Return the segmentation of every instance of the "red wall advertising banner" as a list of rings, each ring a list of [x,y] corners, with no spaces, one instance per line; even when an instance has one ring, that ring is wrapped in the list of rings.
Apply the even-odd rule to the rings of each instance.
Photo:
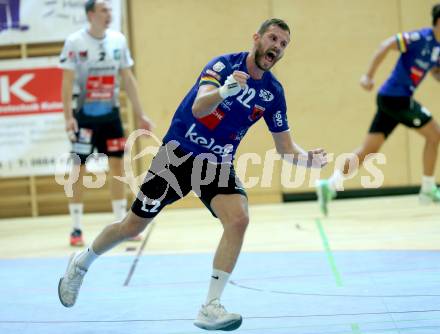
[[[53,175],[57,164],[60,160],[71,148],[65,132],[63,109],[61,98],[62,71],[57,67],[58,58],[37,58],[26,60],[0,62],[0,113],[0,177],[10,177],[36,175]]]

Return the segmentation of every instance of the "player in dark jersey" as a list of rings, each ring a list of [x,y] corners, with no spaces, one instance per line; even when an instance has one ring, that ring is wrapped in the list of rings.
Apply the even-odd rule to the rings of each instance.
[[[436,81],[440,81],[440,3],[432,8],[432,28],[426,28],[407,33],[400,33],[385,40],[375,54],[366,74],[362,76],[360,83],[365,90],[371,91],[374,84],[373,78],[377,69],[390,50],[399,50],[401,54],[391,74],[379,90],[377,97],[377,112],[370,127],[368,135],[361,146],[353,152],[353,158],[346,161],[343,170],[336,170],[328,180],[318,180],[317,185],[317,194],[321,210],[326,216],[328,203],[336,194],[336,190],[342,185],[343,179],[355,171],[348,166],[356,166],[355,160],[358,159],[359,165],[363,162],[367,155],[378,152],[389,135],[399,123],[414,129],[425,138],[425,144],[423,158],[423,174],[419,199],[421,203],[440,203],[440,192],[435,183],[434,172],[437,156],[438,145],[440,140],[440,128],[429,111],[413,98],[413,94],[427,73],[431,72]]]
[[[71,34],[66,40],[60,59],[60,66],[63,70],[63,101],[67,133],[72,143],[72,153],[79,158],[76,163],[80,164],[78,181],[73,184],[73,194],[69,204],[69,211],[72,218],[73,227],[70,237],[70,246],[83,246],[83,237],[81,224],[83,208],[82,198],[83,186],[83,180],[87,158],[93,154],[94,150],[106,155],[108,159],[112,205],[115,218],[119,222],[127,213],[127,201],[125,195],[124,184],[114,177],[122,175],[125,140],[119,109],[119,83],[121,78],[125,85],[125,89],[132,105],[139,126],[146,129],[151,129],[152,123],[144,113],[138,97],[137,84],[131,70],[134,63],[131,57],[125,37],[119,32],[108,29],[111,19],[111,7],[107,0],[87,0],[85,4],[85,9],[89,22],[89,26]],[[131,240],[140,240],[139,236]]]
[[[258,119],[263,118],[272,134],[278,152],[287,160],[293,163],[319,167],[326,165],[326,153],[321,149],[306,152],[292,141],[287,121],[285,100],[282,86],[269,71],[281,59],[290,41],[290,29],[283,20],[272,19],[264,22],[253,38],[253,47],[251,51],[216,57],[207,65],[176,111],[169,130],[158,153],[154,159],[145,180],[128,216],[123,222],[106,227],[88,250],[72,256],[65,275],[59,282],[59,296],[63,306],[70,307],[75,303],[84,275],[94,259],[126,238],[141,232],[165,206],[181,198],[193,190],[209,210],[221,221],[224,231],[214,259],[212,276],[206,302],[202,307],[194,324],[201,328],[209,330],[232,330],[241,326],[242,318],[239,314],[228,313],[220,303],[220,297],[238,258],[249,219],[246,193],[236,176],[232,162],[237,146],[247,131]]]

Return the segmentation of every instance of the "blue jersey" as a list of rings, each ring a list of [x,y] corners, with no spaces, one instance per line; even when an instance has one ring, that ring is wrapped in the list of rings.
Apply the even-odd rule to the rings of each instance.
[[[379,95],[394,96],[412,96],[415,90],[430,69],[436,66],[440,66],[440,43],[436,41],[432,28],[425,28],[420,30],[408,33],[400,33],[395,36],[401,53],[400,57],[391,75],[383,85],[379,91]]]
[[[246,65],[247,52],[233,54],[223,55],[214,59],[208,63],[194,85],[179,106],[172,120],[170,128],[164,138],[164,143],[174,140],[180,143],[181,148],[196,155],[202,153],[213,153],[220,160],[228,155],[233,158],[240,142],[250,127],[263,117],[268,127],[271,132],[281,132],[289,129],[287,120],[285,95],[282,86],[270,72],[265,72],[261,80],[256,80],[249,78],[245,87],[239,94],[226,98],[213,113],[201,118],[195,118],[192,113],[192,106],[201,85],[213,85],[220,88],[228,76],[236,70],[248,73]]]

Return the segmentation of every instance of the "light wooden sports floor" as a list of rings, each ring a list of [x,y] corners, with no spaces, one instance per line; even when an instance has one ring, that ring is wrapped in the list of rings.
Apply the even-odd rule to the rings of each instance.
[[[250,206],[251,220],[240,259],[223,296],[223,301],[230,311],[242,313],[244,321],[237,333],[280,334],[439,334],[440,328],[440,206],[420,206],[415,195],[334,201],[330,205],[330,217],[324,218],[319,214],[317,202],[305,202]],[[0,333],[40,334],[55,333],[117,333],[192,334],[204,332],[192,326],[192,321],[205,297],[210,276],[212,256],[221,234],[220,225],[206,209],[165,209],[158,218],[128,286],[123,286],[140,244],[127,241],[95,262],[86,276],[77,304],[71,309],[63,308],[58,301],[57,292],[58,278],[63,275],[71,247],[67,245],[71,222],[69,216],[55,216],[32,219],[4,219],[0,223]],[[113,219],[110,214],[85,214],[83,229],[86,242],[91,242],[100,230]]]
[[[326,218],[321,217],[316,202],[301,202],[264,205],[250,205],[250,224],[247,233],[243,251],[269,252],[274,251],[322,251],[323,247],[321,238],[316,226],[316,219],[320,219],[327,234],[332,250],[440,250],[440,206],[420,206],[416,196],[395,196],[393,197],[379,197],[366,199],[338,200],[330,203],[330,215]],[[64,257],[73,251],[68,245],[68,237],[71,227],[70,217],[66,215],[34,218],[10,219],[0,220],[0,258],[45,257]],[[202,209],[185,209],[163,210],[156,220],[156,225],[145,249],[145,253],[168,253],[213,252],[216,246],[221,233],[220,223],[204,208]],[[113,220],[112,213],[88,214],[84,215],[83,230],[86,243],[92,241],[102,228]],[[131,242],[122,245],[111,251],[111,254],[127,254],[126,248],[139,246]]]

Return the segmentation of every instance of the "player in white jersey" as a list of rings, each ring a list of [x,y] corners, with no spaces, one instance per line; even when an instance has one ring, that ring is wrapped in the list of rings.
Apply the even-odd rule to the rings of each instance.
[[[139,127],[150,130],[153,124],[144,113],[139,100],[137,84],[132,72],[133,61],[124,36],[119,32],[108,29],[111,19],[111,8],[107,0],[88,0],[85,4],[85,10],[90,26],[72,34],[66,39],[64,47],[60,57],[60,66],[63,70],[62,94],[67,134],[72,142],[72,152],[78,155],[81,163],[78,181],[73,185],[73,196],[70,201],[69,209],[73,222],[73,230],[70,237],[70,245],[75,246],[83,246],[81,226],[81,221],[83,209],[82,197],[83,187],[82,182],[85,171],[85,162],[89,155],[95,150],[108,156],[112,205],[116,220],[121,220],[126,214],[126,202],[124,190],[124,184],[113,177],[122,175],[123,164],[122,157],[124,152],[125,140],[119,113],[119,80],[123,80],[128,97],[131,102]]]

